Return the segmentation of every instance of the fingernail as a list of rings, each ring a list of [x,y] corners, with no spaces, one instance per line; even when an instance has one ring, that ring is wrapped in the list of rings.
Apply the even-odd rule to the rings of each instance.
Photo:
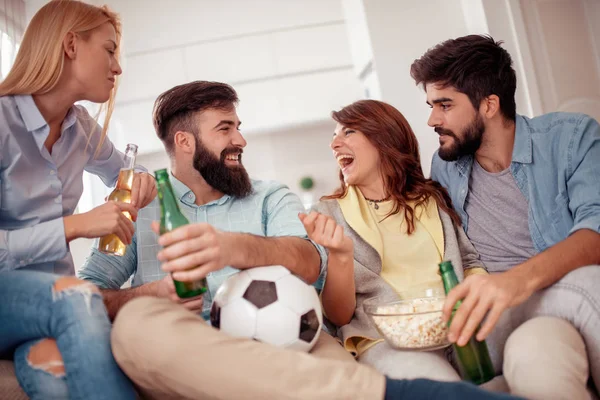
[[[460,346],[464,346],[467,342],[468,341],[466,337],[465,336],[461,336],[458,341],[457,344]]]
[[[456,335],[452,333],[449,333],[448,336],[448,340],[453,343],[456,342]]]

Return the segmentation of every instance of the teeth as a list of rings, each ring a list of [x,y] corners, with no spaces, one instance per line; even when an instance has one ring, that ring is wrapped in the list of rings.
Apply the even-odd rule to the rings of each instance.
[[[239,154],[237,155],[230,155],[226,156],[226,159],[236,161],[239,159]]]
[[[338,162],[344,159],[348,159],[353,160],[354,158],[353,156],[347,155],[339,155],[337,158],[337,160]]]

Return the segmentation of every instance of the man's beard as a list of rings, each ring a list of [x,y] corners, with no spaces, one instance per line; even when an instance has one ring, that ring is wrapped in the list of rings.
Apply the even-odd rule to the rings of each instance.
[[[440,147],[438,153],[441,159],[448,161],[455,161],[459,158],[466,155],[473,155],[479,148],[481,144],[483,134],[485,130],[485,126],[482,118],[478,113],[474,119],[462,132],[461,139],[455,133],[450,130],[438,127],[434,129],[437,134],[450,136],[454,139],[444,147]]]
[[[252,184],[246,170],[241,164],[241,154],[243,150],[238,147],[228,147],[221,152],[220,159],[210,152],[196,136],[194,136],[196,145],[193,163],[194,168],[199,172],[207,183],[213,188],[224,194],[239,198],[243,198],[252,193]],[[225,164],[226,156],[233,153],[239,153],[239,166],[229,167]]]

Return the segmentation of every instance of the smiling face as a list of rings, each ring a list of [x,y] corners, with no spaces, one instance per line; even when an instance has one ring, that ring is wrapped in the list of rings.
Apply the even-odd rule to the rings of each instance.
[[[432,108],[428,123],[439,136],[439,157],[447,161],[454,161],[465,155],[472,155],[479,149],[485,129],[484,121],[478,110],[474,108],[468,96],[451,87],[444,88],[436,84],[426,84],[427,104]]]
[[[361,131],[346,127],[337,122],[330,148],[332,148],[334,157],[337,161],[347,185],[353,185],[357,186],[366,185],[380,179],[380,173],[379,169],[380,161],[380,157],[376,148]]]
[[[74,39],[75,52],[70,54],[72,75],[82,99],[97,103],[104,103],[109,99],[111,91],[115,85],[116,76],[122,73],[120,65],[116,57],[117,39],[115,28],[111,23],[107,22],[92,31],[85,37],[77,34]]]
[[[234,108],[227,110],[216,109],[212,108],[199,113],[196,120],[200,137],[194,136],[195,146],[193,163],[194,167],[202,176],[210,186],[222,193],[237,197],[244,197],[250,193],[252,188],[250,179],[247,172],[242,164],[242,158],[243,150],[247,143],[241,134],[239,127],[241,123]]]

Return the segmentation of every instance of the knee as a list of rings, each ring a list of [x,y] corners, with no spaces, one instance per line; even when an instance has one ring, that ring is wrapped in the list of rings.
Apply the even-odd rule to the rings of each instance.
[[[596,304],[600,301],[599,292],[597,289],[598,282],[600,282],[600,265],[593,265],[578,268],[570,272],[557,282],[556,286],[564,288],[570,288],[574,291],[578,292],[585,296],[596,300]]]
[[[120,309],[113,323],[111,335],[111,341],[113,352],[117,361],[125,354],[135,350],[139,346],[141,346],[148,342],[147,332],[153,332],[155,327],[152,327],[153,321],[152,317],[157,315],[160,311],[156,306],[167,305],[171,305],[169,301],[152,297],[139,297],[128,302]]]
[[[566,321],[558,318],[550,317],[537,317],[524,323],[512,333],[506,343],[504,354],[504,360],[503,371],[512,393],[532,399],[560,398],[575,393],[585,393],[589,369],[585,346],[582,338],[576,329]]]
[[[30,347],[29,353],[27,355],[26,360],[31,368],[44,371],[58,378],[65,376],[65,369],[62,357],[55,340],[50,338],[45,338]]]
[[[76,294],[83,296],[86,301],[86,305],[90,306],[92,295],[101,299],[102,297],[101,293],[97,286],[87,281],[81,280],[75,277],[69,276],[64,276],[56,279],[52,287],[52,292],[53,300],[56,301],[67,299],[71,299]]]
[[[555,346],[562,343],[565,344],[574,351],[585,353],[585,345],[581,336],[575,327],[571,324],[563,319],[547,316],[541,316],[529,320],[518,327],[509,337],[506,343],[505,352],[514,349],[521,350],[526,353],[532,353],[536,350],[543,350],[549,345]]]

